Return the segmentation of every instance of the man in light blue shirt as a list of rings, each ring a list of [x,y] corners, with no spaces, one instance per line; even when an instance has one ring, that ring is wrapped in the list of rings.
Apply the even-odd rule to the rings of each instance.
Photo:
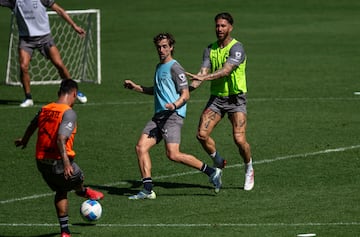
[[[221,180],[222,171],[218,168],[213,168],[202,162],[192,155],[180,152],[181,130],[186,113],[186,103],[190,97],[187,79],[184,70],[181,66],[173,57],[173,53],[175,41],[174,37],[168,33],[161,33],[154,37],[154,43],[160,59],[160,63],[156,66],[156,70],[154,78],[154,85],[151,87],[145,87],[137,84],[130,80],[125,80],[124,87],[141,93],[149,94],[154,96],[155,112],[154,116],[146,125],[140,137],[136,146],[136,151],[144,189],[135,195],[128,197],[133,200],[140,199],[155,199],[156,195],[153,189],[153,185],[151,175],[151,170],[152,166],[149,152],[151,148],[157,144],[163,139],[165,143],[167,157],[172,161],[184,164],[199,170],[209,176],[211,182],[215,187],[215,192],[218,193],[222,185]]]

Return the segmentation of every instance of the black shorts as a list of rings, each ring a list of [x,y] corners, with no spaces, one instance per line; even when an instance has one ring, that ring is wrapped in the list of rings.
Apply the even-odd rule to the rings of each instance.
[[[73,175],[69,178],[65,180],[64,173],[63,164],[62,160],[56,160],[49,162],[51,160],[42,161],[37,159],[37,167],[41,174],[44,180],[50,188],[54,191],[58,191],[67,192],[73,190],[77,187],[83,183],[84,177],[83,173],[79,166],[75,162],[71,161],[72,166],[74,170]]]

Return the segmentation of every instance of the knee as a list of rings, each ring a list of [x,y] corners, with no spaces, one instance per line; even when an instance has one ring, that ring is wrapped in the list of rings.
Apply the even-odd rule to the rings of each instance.
[[[177,152],[171,151],[167,150],[169,151],[166,151],[167,158],[172,161],[177,162],[179,162],[179,156]]]
[[[53,63],[56,68],[60,71],[65,71],[66,69],[66,68],[62,61],[57,61]]]
[[[239,148],[244,148],[250,145],[247,142],[245,135],[235,135],[234,137],[234,141]]]
[[[203,142],[207,140],[209,137],[209,136],[206,132],[200,131],[199,131],[196,136],[196,137],[199,142]]]
[[[21,68],[22,73],[28,73],[29,69],[29,63],[25,63],[23,61],[20,65],[20,70]]]
[[[55,61],[52,61],[53,65],[55,66],[58,71],[58,72],[62,77],[63,79],[67,79],[69,78],[65,77],[68,72],[68,71],[65,65],[61,59],[59,59]]]
[[[145,150],[144,150],[143,146],[142,146],[139,144],[138,143],[135,147],[136,154],[140,155],[140,154],[144,153]]]

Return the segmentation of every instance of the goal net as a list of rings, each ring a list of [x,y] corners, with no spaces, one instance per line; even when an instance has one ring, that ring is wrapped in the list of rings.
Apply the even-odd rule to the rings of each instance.
[[[79,82],[90,82],[100,84],[101,80],[100,40],[100,10],[96,9],[90,9],[88,10],[73,10],[67,12],[77,25],[81,26],[86,32],[85,38],[81,38],[73,29],[69,24],[53,11],[48,11],[49,19],[51,28],[51,32],[56,45],[60,52],[63,61],[70,73],[72,78]],[[57,84],[61,79],[56,69],[49,60],[44,57],[39,51],[35,50],[29,67],[29,71],[32,85]],[[12,14],[7,67],[6,78],[6,84],[11,85],[21,85],[20,76],[20,71],[18,59],[18,43],[19,41],[18,30],[15,16]]]

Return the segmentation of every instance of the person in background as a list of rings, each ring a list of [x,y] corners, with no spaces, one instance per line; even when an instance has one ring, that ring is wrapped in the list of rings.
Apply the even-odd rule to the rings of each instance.
[[[242,44],[231,36],[233,28],[233,18],[230,13],[220,13],[215,16],[215,29],[217,41],[211,44],[204,50],[202,64],[198,74],[186,73],[192,81],[190,88],[191,91],[197,88],[203,81],[211,81],[210,92],[210,97],[206,106],[202,113],[198,127],[197,138],[206,152],[208,153],[213,160],[215,167],[224,168],[226,164],[226,160],[221,157],[216,147],[215,141],[211,136],[212,131],[221,120],[226,113],[232,125],[233,139],[245,164],[245,179],[244,190],[248,191],[253,189],[254,185],[254,172],[251,155],[250,146],[246,138],[247,113],[246,106],[247,101],[246,96],[247,91],[245,71],[246,63],[246,55]]]
[[[135,195],[129,197],[129,199],[155,199],[156,195],[153,189],[153,184],[151,174],[152,164],[151,166],[150,149],[164,139],[166,152],[166,156],[172,161],[184,164],[199,170],[209,176],[211,182],[215,187],[215,193],[218,193],[221,187],[221,177],[222,173],[221,169],[211,167],[196,158],[192,155],[181,152],[180,150],[181,130],[186,113],[187,103],[190,97],[187,80],[184,69],[173,57],[175,39],[170,33],[160,33],[154,37],[153,41],[157,50],[160,61],[156,68],[154,79],[154,83],[152,87],[145,87],[137,84],[130,80],[124,80],[124,87],[138,92],[153,95],[155,103],[155,113],[152,118],[146,125],[136,145],[136,152],[144,189]]]
[[[24,133],[23,137],[15,140],[15,145],[24,149],[27,145],[34,132],[38,129],[36,147],[36,159],[37,167],[47,185],[55,192],[54,202],[61,230],[61,237],[70,237],[70,232],[68,224],[68,199],[67,195],[69,191],[74,190],[76,194],[82,197],[94,200],[98,200],[104,197],[103,193],[84,186],[84,177],[83,172],[78,165],[74,162],[75,152],[73,149],[74,138],[77,130],[77,116],[75,112],[72,108],[76,100],[78,89],[77,83],[73,79],[63,80],[60,86],[57,102],[50,103],[42,107],[41,109],[32,120]]]
[[[60,16],[83,38],[86,34],[85,30],[78,26],[60,5],[59,5],[53,0],[34,0],[30,1],[18,0],[0,0],[0,6],[7,7],[11,9],[16,18],[19,34],[19,46],[18,46],[20,70],[20,75],[25,97],[24,101],[20,105],[20,107],[29,107],[34,105],[34,104],[31,92],[29,68],[33,52],[36,48],[45,57],[50,60],[57,69],[59,74],[62,79],[70,79],[71,75],[63,62],[59,51],[55,44],[54,40],[51,34],[49,19],[46,10],[49,8],[54,11]],[[82,103],[87,103],[87,97],[79,91],[77,95],[78,100]]]

